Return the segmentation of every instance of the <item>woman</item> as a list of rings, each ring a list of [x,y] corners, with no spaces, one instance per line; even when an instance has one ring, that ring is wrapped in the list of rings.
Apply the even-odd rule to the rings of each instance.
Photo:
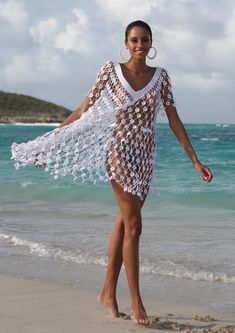
[[[110,180],[120,209],[110,243],[109,250],[109,260],[103,288],[98,297],[98,301],[109,310],[114,317],[120,316],[116,299],[116,288],[121,267],[124,262],[131,298],[131,318],[136,324],[149,325],[149,321],[141,297],[139,287],[139,242],[142,226],[141,210],[149,191],[152,178],[155,153],[155,121],[157,112],[164,108],[168,118],[170,127],[182,145],[191,160],[194,167],[201,175],[204,181],[208,182],[212,181],[212,173],[207,167],[201,164],[192,146],[175,107],[169,76],[165,69],[151,67],[146,64],[146,58],[152,46],[152,33],[149,25],[141,21],[135,21],[127,26],[125,34],[125,45],[130,54],[130,59],[122,64],[115,63],[111,61],[107,62],[100,71],[95,84],[79,108],[74,111],[57,129],[25,144],[12,144],[12,157],[17,161],[16,166],[34,163],[38,166],[43,165],[56,177],[72,173],[77,180],[83,181],[100,179],[101,181]]]

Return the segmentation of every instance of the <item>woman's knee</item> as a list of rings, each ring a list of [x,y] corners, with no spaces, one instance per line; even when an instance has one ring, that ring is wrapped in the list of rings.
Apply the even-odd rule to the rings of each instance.
[[[134,216],[132,217],[126,221],[125,226],[125,236],[135,239],[138,239],[140,236],[142,232],[142,225],[141,216]]]
[[[121,213],[119,213],[116,220],[116,224],[115,226],[116,230],[120,233],[124,233],[124,221],[122,216]]]

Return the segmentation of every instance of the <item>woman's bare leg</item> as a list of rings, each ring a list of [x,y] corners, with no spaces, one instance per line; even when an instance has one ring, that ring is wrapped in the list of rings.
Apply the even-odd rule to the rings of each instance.
[[[145,325],[149,325],[149,320],[145,311],[142,301],[139,288],[139,239],[141,234],[142,228],[141,205],[138,196],[136,196],[124,191],[120,185],[114,181],[111,181],[120,210],[123,218],[124,226],[123,253],[123,259],[125,267],[126,274],[129,287],[131,299],[131,316],[133,320],[137,323]]]
[[[123,250],[124,230],[124,221],[120,210],[119,212],[116,221],[111,240],[109,246],[109,257],[107,270],[103,288],[101,293],[99,294],[97,298],[100,303],[109,309],[109,311],[113,317],[118,317],[120,316],[116,299],[116,291],[118,279],[123,260],[123,253],[122,255]],[[140,202],[140,207],[142,208],[146,198],[146,195]]]
[[[109,246],[109,257],[107,270],[103,288],[101,293],[97,297],[98,301],[103,305],[108,308],[109,311],[113,317],[119,317],[119,313],[116,298],[116,293],[117,283],[119,275],[123,260],[122,253],[124,233],[124,225],[122,216],[120,211],[117,217],[115,225]]]

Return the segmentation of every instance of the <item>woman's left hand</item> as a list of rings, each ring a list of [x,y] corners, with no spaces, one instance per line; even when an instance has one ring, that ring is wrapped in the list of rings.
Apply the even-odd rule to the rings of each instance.
[[[208,183],[212,181],[213,176],[209,168],[203,165],[199,162],[196,162],[193,164],[195,169],[202,175],[202,179],[206,182]]]

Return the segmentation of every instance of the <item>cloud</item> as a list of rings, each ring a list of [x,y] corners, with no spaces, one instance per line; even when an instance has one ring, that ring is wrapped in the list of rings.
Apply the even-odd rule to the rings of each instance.
[[[65,77],[69,74],[67,69],[62,59],[59,55],[52,54],[47,51],[42,51],[38,54],[27,54],[29,53],[15,55],[12,60],[2,71],[4,78],[8,84],[16,84],[25,83],[40,82],[43,84],[44,82],[48,83],[54,81],[55,81],[59,78]]]
[[[3,54],[1,63],[5,65],[1,70],[3,80],[8,84],[15,85],[35,83],[48,84],[52,82],[57,83],[58,80],[67,80],[75,63],[73,57],[66,56],[67,51],[73,51],[87,54],[91,48],[89,44],[89,22],[88,17],[83,9],[75,8],[71,12],[76,18],[76,22],[68,23],[62,21],[55,17],[51,17],[41,20],[34,24],[28,27],[28,30],[24,31],[24,37],[26,32],[31,38],[31,44],[25,49],[17,49],[9,55],[8,59],[3,62]]]
[[[46,20],[41,21],[37,24],[36,25],[29,28],[29,31],[35,41],[42,45],[46,43],[52,39],[54,35],[56,27],[57,27],[57,20],[53,17]]]
[[[154,33],[157,37],[155,40],[156,47],[160,49],[158,61],[168,68],[178,86],[182,89],[193,89],[197,91],[212,91],[216,92],[229,89],[234,85],[234,77],[235,69],[233,65],[233,55],[235,52],[235,41],[234,37],[235,29],[235,6],[230,2],[230,9],[223,13],[224,18],[217,14],[218,8],[211,7],[209,3],[203,3],[199,1],[198,3],[192,2],[173,2],[161,11],[158,24],[152,24]]]
[[[23,25],[27,22],[28,16],[24,8],[24,4],[23,1],[19,0],[9,0],[2,3],[0,3],[0,17],[2,18],[11,24],[17,26]]]
[[[187,74],[176,75],[172,75],[172,80],[177,83],[177,88],[179,89],[180,88],[185,89],[187,86],[187,89],[192,89],[197,91],[206,92],[213,92],[213,91],[221,89],[227,86],[227,83],[225,78],[219,73],[210,73],[210,75],[205,75],[202,73],[185,73]]]
[[[234,0],[218,0],[212,4],[210,0],[180,0],[176,1],[162,0],[115,0],[111,1],[101,0],[82,1],[78,0],[69,0],[65,2],[61,0],[40,1],[22,0],[0,0],[0,37],[1,43],[0,62],[1,90],[15,91],[36,96],[43,99],[51,100],[68,107],[73,108],[89,89],[94,81],[97,73],[104,62],[109,59],[116,61],[122,61],[118,57],[119,49],[123,46],[125,25],[133,20],[141,19],[149,23],[153,31],[153,41],[158,53],[157,58],[152,61],[148,60],[148,64],[166,68],[170,74],[177,101],[182,108],[181,114],[196,122],[200,118],[197,110],[199,103],[205,119],[210,121],[210,115],[206,116],[203,108],[213,109],[213,120],[228,121],[234,118],[234,114],[228,104],[233,97],[235,69],[233,65],[233,55],[235,51],[235,5]],[[193,108],[191,113],[187,115],[187,105]]]
[[[76,16],[77,20],[76,22],[69,23],[65,26],[64,31],[58,34],[55,39],[55,47],[62,50],[67,51],[72,50],[78,52],[85,53],[90,53],[92,50],[90,39],[89,26],[89,20],[87,15],[83,9],[75,8],[71,12]]]
[[[114,0],[110,1],[104,0],[96,0],[96,2],[99,7],[101,12],[105,18],[105,19],[113,22],[117,22],[122,24],[126,24],[134,20],[140,19],[144,19],[149,16],[152,10],[156,8],[163,8],[164,6],[165,0],[144,0],[146,1],[140,0]]]
[[[3,71],[5,78],[6,81],[10,83],[30,82],[35,79],[34,72],[30,63],[29,58],[26,54],[24,55],[19,55],[12,60],[12,63],[8,64]]]
[[[235,6],[231,14],[231,15],[225,24],[225,38],[220,38],[214,39],[209,41],[207,47],[207,56],[211,63],[207,65],[215,67],[222,72],[227,72],[228,76],[233,75],[233,79],[234,81],[235,69],[234,65],[235,43]]]
[[[161,21],[162,25],[166,28],[173,27],[184,30],[189,31],[201,38],[211,38],[218,37],[218,35],[223,36],[223,19],[222,21],[215,15],[214,8],[216,6],[211,6],[206,3],[206,1],[203,2],[199,0],[197,1],[180,1],[173,1],[169,2],[162,12],[165,23]]]
[[[203,44],[201,39],[191,31],[184,29],[180,29],[180,27],[164,28],[155,26],[154,28],[159,36],[159,44],[161,48],[163,55],[166,60],[168,64],[172,64],[176,65],[175,70],[179,69],[179,67],[182,72],[187,71],[193,71],[197,70],[200,63],[200,53],[202,52]]]

